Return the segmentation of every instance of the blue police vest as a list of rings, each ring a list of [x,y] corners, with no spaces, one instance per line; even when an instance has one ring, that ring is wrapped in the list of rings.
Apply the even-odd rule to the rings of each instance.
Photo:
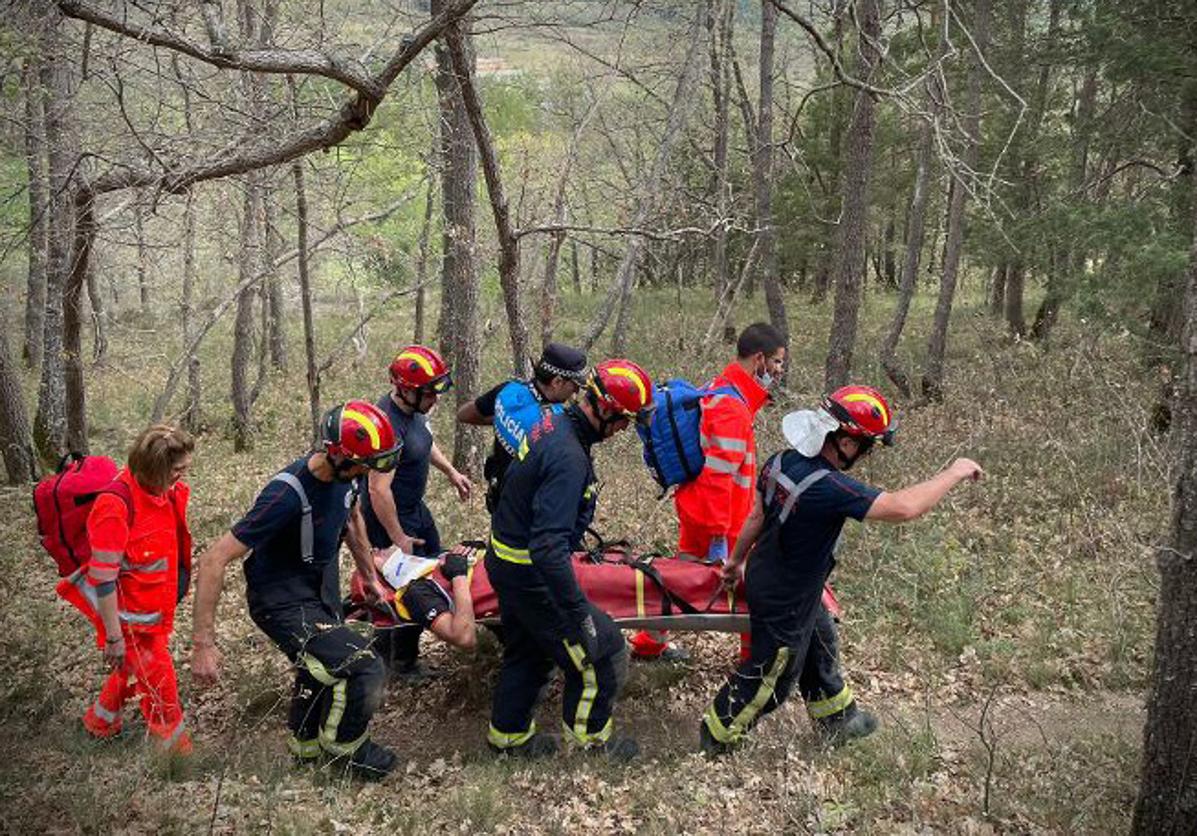
[[[559,413],[563,409],[561,405],[543,403],[533,388],[533,384],[526,381],[511,381],[500,390],[495,400],[494,427],[496,438],[502,447],[513,457],[517,456],[521,445],[528,431],[543,419],[545,413]]]

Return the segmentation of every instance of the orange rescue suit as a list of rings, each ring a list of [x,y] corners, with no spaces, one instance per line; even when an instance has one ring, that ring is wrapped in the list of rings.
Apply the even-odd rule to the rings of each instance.
[[[700,423],[700,442],[704,457],[704,465],[697,478],[680,486],[675,493],[675,504],[679,520],[679,552],[702,557],[706,556],[712,537],[725,536],[731,550],[752,507],[756,462],[753,422],[757,413],[769,398],[768,391],[737,363],[732,361],[711,384],[712,388],[731,387],[741,396],[718,392],[703,399]]]

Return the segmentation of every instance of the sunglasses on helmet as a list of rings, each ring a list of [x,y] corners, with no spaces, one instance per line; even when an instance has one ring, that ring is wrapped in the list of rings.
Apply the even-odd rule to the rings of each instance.
[[[402,450],[401,444],[389,450],[374,454],[370,456],[356,460],[360,463],[365,465],[371,470],[384,473],[394,470],[399,462]]]
[[[447,373],[420,388],[424,392],[438,394],[442,394],[452,389],[453,385],[451,373]]]

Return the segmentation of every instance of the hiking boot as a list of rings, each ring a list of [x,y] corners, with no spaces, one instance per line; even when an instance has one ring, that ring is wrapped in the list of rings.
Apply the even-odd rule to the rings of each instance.
[[[89,735],[98,739],[114,739],[122,734],[122,722],[119,712],[112,721],[107,721],[97,715],[94,703],[87,710],[82,719],[82,724]]]
[[[878,721],[872,713],[859,708],[853,703],[844,711],[826,718],[819,718],[816,722],[816,729],[823,744],[834,747],[870,735],[877,729]]]
[[[715,739],[705,721],[700,721],[700,732],[699,736],[700,746],[700,750],[706,755],[712,757],[717,757],[729,754],[734,751],[734,746],[730,744],[721,742]]]
[[[352,777],[366,781],[381,781],[395,769],[399,760],[393,751],[370,740],[365,740],[351,755],[337,757],[330,762],[330,766],[344,768]]]
[[[640,755],[640,746],[634,738],[628,737],[613,737],[601,743],[588,747],[585,751],[591,754],[601,755],[614,762],[625,763],[633,760]]]
[[[537,732],[524,743],[517,746],[505,747],[500,747],[488,741],[488,746],[492,752],[498,756],[507,755],[512,757],[528,759],[537,759],[556,755],[559,749],[559,745],[557,739],[545,733]]]

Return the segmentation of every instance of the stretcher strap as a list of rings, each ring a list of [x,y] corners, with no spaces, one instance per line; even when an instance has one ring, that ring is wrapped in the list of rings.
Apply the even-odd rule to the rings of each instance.
[[[700,611],[668,588],[660,574],[652,565],[650,561],[629,559],[626,563],[652,581],[660,593],[662,600],[662,616],[672,615],[675,606],[685,615],[699,615]],[[638,603],[638,610],[641,600],[639,585],[637,589]]]

